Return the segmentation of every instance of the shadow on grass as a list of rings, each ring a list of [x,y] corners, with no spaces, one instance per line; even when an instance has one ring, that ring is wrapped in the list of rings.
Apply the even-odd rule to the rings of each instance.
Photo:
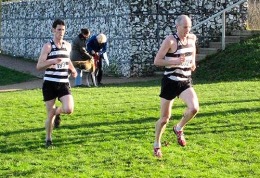
[[[64,145],[73,144],[94,145],[101,142],[108,142],[112,140],[121,140],[142,139],[146,135],[151,136],[151,142],[153,139],[154,125],[158,118],[156,117],[149,117],[144,119],[140,118],[136,119],[136,118],[126,120],[97,122],[82,124],[67,125],[63,125],[59,128],[55,130],[57,137],[59,134],[59,130],[67,133],[67,129],[70,133],[67,139],[56,138],[54,142],[56,147],[59,147]],[[192,127],[186,130],[186,134],[203,134],[214,133],[214,134],[226,132],[233,132],[240,131],[245,129],[256,130],[260,129],[260,122],[254,122],[248,123],[244,125],[239,122],[235,123],[225,123],[216,121],[211,121],[211,123],[216,122],[216,126],[208,127],[206,131],[200,129],[200,122],[192,122],[188,124]],[[13,143],[6,145],[3,141],[0,145],[0,153],[22,152],[30,150],[40,149],[44,148],[44,137],[42,137],[42,140],[37,139],[27,140],[21,137],[20,142]],[[199,113],[196,119],[200,119],[200,117],[209,117],[218,115],[222,118],[228,114],[236,114],[248,112],[260,113],[260,108],[248,109],[247,108],[243,109],[240,108],[221,112],[213,113]],[[0,134],[4,137],[8,137],[16,135],[25,135],[29,134],[40,135],[44,136],[45,132],[44,128],[34,128],[30,129],[25,129],[13,131],[7,131]],[[182,114],[172,116],[177,119],[178,121]],[[128,125],[125,128],[124,125]],[[73,131],[77,131],[74,134]]]
[[[96,138],[91,142],[100,142],[112,140],[112,139],[123,140],[127,137],[125,135],[137,137],[137,135],[141,135],[148,130],[146,127],[147,123],[155,122],[158,118],[149,117],[151,118],[142,119],[133,119],[116,121],[111,122],[107,121],[103,122],[98,122],[82,124],[68,125],[63,124],[60,128],[56,129],[57,133],[60,130],[69,130],[71,136],[73,129],[78,131],[74,139],[65,140],[55,139],[55,146],[58,147],[62,145],[73,144],[77,143],[80,144],[84,143],[88,141],[88,137]],[[7,145],[3,141],[0,145],[0,153],[20,152],[42,148],[44,148],[44,137],[42,140],[36,139],[29,140],[24,138],[20,138],[21,142],[12,143]],[[8,137],[16,135],[18,136],[23,135],[29,134],[40,135],[45,135],[45,128],[32,128],[30,129],[24,129],[13,131],[6,131],[1,133],[2,137]],[[136,125],[141,126],[144,128],[133,129],[134,127],[123,128],[122,125],[127,125]],[[103,126],[109,126],[110,130],[99,130]]]
[[[205,131],[205,129],[200,129],[201,127],[201,122],[193,122],[189,123],[189,129],[185,131],[185,133],[190,134],[206,134],[211,133],[215,134],[227,132],[232,132],[241,131],[249,129],[253,131],[254,130],[259,130],[260,128],[260,122],[247,122],[245,125],[244,119],[251,119],[249,118],[235,118],[241,122],[231,123],[230,124],[230,119],[228,120],[223,120],[224,116],[231,115],[229,114],[236,115],[240,113],[258,113],[260,112],[260,108],[253,108],[251,109],[247,108],[241,109],[242,108],[237,109],[229,110],[223,111],[218,111],[215,113],[199,113],[196,117],[195,119],[199,120],[201,116],[202,117],[210,118],[211,116],[215,116],[215,118],[217,114],[221,120],[215,120],[205,121],[205,118],[202,122],[202,124],[205,125],[205,123],[210,122],[210,126],[208,126]]]
[[[215,102],[217,101],[208,102],[204,102],[200,103],[200,106],[205,106],[203,105],[207,106],[212,105],[225,104],[229,104],[231,105],[235,103],[243,103],[256,102],[260,102],[260,99],[252,99],[248,100],[239,100],[225,101],[221,101]]]
[[[1,75],[0,82],[0,86],[3,86],[13,84],[25,82],[32,81],[38,79],[37,77],[33,76],[30,74],[25,73],[17,71],[0,66],[0,77]]]

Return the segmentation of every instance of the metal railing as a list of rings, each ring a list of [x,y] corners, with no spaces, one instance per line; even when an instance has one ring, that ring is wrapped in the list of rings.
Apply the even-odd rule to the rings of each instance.
[[[241,0],[236,3],[228,7],[227,7],[221,11],[213,15],[205,20],[204,20],[196,25],[192,27],[191,31],[192,30],[197,29],[197,28],[206,23],[212,19],[216,17],[221,15],[222,13],[222,41],[221,39],[222,46],[222,50],[226,49],[225,48],[225,38],[226,34],[225,36],[226,25],[225,27],[226,22],[226,18],[225,13],[230,10],[236,6],[241,4],[247,1],[248,0]],[[226,5],[225,0],[221,0],[221,2],[224,6]]]

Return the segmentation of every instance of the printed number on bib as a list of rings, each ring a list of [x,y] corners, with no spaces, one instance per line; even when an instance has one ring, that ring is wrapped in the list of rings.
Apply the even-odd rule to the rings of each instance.
[[[56,69],[66,69],[67,68],[66,65],[67,67],[67,62],[62,62],[58,64],[56,64]]]
[[[184,62],[180,65],[183,66],[187,67],[191,65],[192,61],[193,60],[187,59],[186,58],[185,62]]]

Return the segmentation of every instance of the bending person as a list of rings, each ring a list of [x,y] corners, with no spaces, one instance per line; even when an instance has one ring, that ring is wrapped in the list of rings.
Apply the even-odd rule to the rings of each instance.
[[[102,65],[102,61],[104,57],[103,54],[106,53],[107,47],[107,36],[102,33],[101,33],[97,35],[94,35],[88,40],[87,45],[87,51],[95,58],[96,62],[96,71],[97,81],[98,85],[100,85],[102,80],[103,72]]]
[[[83,61],[90,60],[91,58],[90,54],[87,52],[86,47],[86,42],[90,35],[90,31],[86,28],[82,28],[84,29],[81,29],[81,33],[76,37],[73,39],[72,44],[72,49],[70,57],[72,61]],[[77,77],[75,81],[75,86],[81,86],[82,84],[82,80],[83,72],[78,67],[77,70]]]

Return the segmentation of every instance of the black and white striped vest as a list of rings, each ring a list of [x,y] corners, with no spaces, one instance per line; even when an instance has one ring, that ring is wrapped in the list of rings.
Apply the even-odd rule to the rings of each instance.
[[[173,53],[167,53],[165,56],[165,60],[169,60],[172,57],[179,57],[182,55],[186,56],[185,57],[185,61],[181,64],[179,65],[175,65],[167,66],[166,65],[164,75],[168,77],[170,79],[176,81],[186,81],[190,79],[191,77],[192,57],[193,59],[192,54],[194,50],[194,48],[192,44],[194,42],[191,40],[187,39],[187,44],[185,45],[182,44],[177,34],[175,34],[173,35],[177,42],[177,50]]]
[[[69,62],[70,58],[69,59],[70,53],[66,48],[65,45],[64,41],[62,44],[61,48],[57,48],[53,40],[50,40],[51,46],[51,52],[48,54],[47,59],[47,60],[56,58],[60,58],[63,60],[59,63],[54,65],[54,67],[48,68],[46,70],[45,69],[44,80],[49,81],[65,83],[68,83],[69,81],[68,77],[69,75],[68,70],[69,66]]]

